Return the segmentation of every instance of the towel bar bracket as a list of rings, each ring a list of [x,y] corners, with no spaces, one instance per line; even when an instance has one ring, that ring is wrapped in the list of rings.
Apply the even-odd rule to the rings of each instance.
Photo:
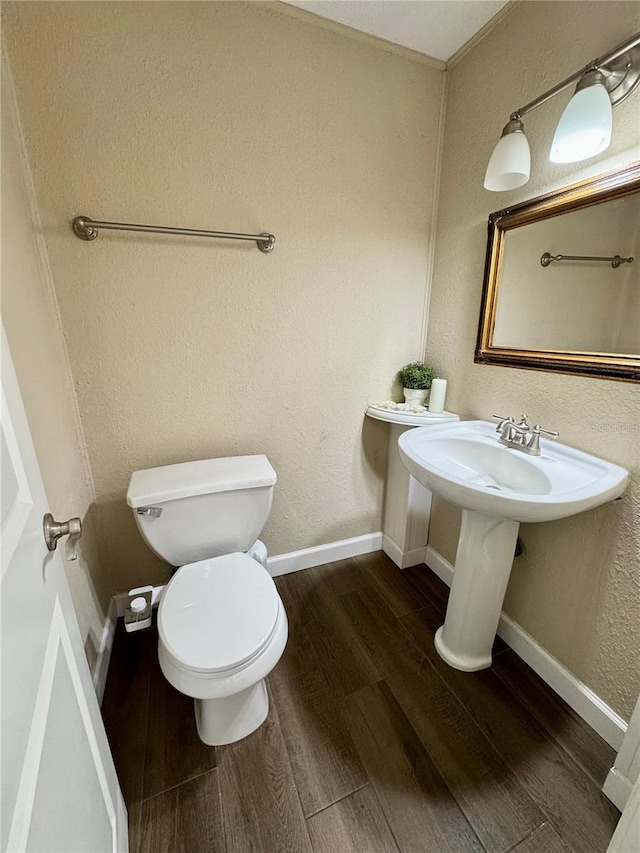
[[[77,237],[86,241],[94,240],[98,235],[98,230],[90,225],[91,220],[85,217],[75,217],[72,223],[73,230]]]

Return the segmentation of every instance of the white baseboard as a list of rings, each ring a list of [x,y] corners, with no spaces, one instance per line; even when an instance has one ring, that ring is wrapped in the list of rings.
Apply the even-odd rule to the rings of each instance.
[[[274,577],[344,559],[381,550],[383,536],[382,531],[320,545],[309,548],[274,556],[267,559],[267,568],[270,574]]]
[[[104,624],[97,657],[93,667],[92,678],[99,704],[101,705],[104,694],[115,632],[117,617],[117,606],[115,595],[110,602]]]
[[[627,723],[593,691],[565,667],[539,644],[519,625],[503,613],[500,620],[498,634],[554,691],[608,743],[617,751],[620,747],[627,729]]]
[[[529,634],[519,625],[503,612],[499,621],[498,635],[583,719],[608,743],[617,751],[619,750],[628,724],[600,698],[547,651]],[[450,586],[453,578],[454,568],[442,555],[430,546],[426,547],[425,562],[443,582]]]
[[[383,534],[382,549],[399,568],[403,569],[422,564],[425,557],[425,548],[424,546],[407,551],[403,551],[388,535]]]
[[[128,604],[129,598],[128,592],[122,592],[114,595],[113,600],[115,603],[117,619],[124,616]]]
[[[359,555],[381,550],[383,533],[377,532],[295,551],[267,558],[267,569],[273,577],[313,567]],[[124,616],[129,600],[129,592],[121,592],[113,596],[112,603],[114,610],[114,619]],[[152,600],[156,606],[165,586],[153,587]]]
[[[267,558],[267,568],[272,577],[281,575],[368,553],[381,550],[383,533],[377,532],[295,551]],[[121,592],[113,596],[112,603],[115,615],[114,619],[124,616],[129,600],[129,592]],[[164,585],[153,588],[152,599],[154,606],[158,603],[160,597],[165,588]],[[424,551],[423,548],[420,563],[423,563]]]
[[[437,551],[431,546],[427,545],[425,553],[425,563],[447,586],[451,587],[454,571],[453,565]]]

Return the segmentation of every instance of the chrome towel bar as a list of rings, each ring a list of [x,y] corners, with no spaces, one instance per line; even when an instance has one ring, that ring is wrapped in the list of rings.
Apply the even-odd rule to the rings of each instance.
[[[73,230],[77,237],[86,241],[94,240],[98,235],[100,229],[155,233],[164,234],[250,241],[256,242],[258,248],[264,253],[269,253],[275,248],[275,236],[268,233],[256,235],[232,232],[211,231],[170,227],[101,221],[93,220],[86,216],[76,216],[72,223]]]
[[[553,262],[560,261],[586,261],[609,262],[613,268],[617,268],[626,263],[630,264],[634,262],[634,257],[622,257],[618,255],[609,257],[597,256],[583,256],[565,255],[561,254],[555,255],[545,252],[540,259],[541,265],[546,268]]]

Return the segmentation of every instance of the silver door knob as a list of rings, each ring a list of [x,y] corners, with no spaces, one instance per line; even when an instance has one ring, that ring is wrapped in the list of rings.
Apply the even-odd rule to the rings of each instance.
[[[77,560],[77,543],[82,533],[82,526],[81,519],[77,517],[72,518],[65,522],[57,522],[50,513],[46,513],[43,519],[43,530],[45,542],[49,551],[53,551],[57,548],[57,540],[64,536],[68,536],[68,548],[67,555],[69,560]]]

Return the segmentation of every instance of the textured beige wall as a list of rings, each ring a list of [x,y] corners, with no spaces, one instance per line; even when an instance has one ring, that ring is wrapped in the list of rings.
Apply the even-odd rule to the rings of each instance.
[[[430,252],[429,241],[444,74],[437,68],[282,14],[270,6],[250,2],[5,3],[5,32],[95,485],[104,557],[118,589],[166,578],[166,571],[142,543],[123,497],[132,470],[211,456],[265,452],[280,476],[271,517],[263,536],[273,554],[380,530],[386,454],[387,426],[362,418],[369,398],[387,398],[396,369],[419,354]],[[97,218],[276,234],[278,246],[268,257],[251,245],[110,233],[87,245],[73,236],[68,222],[80,213]]]
[[[521,527],[526,553],[515,564],[507,595],[506,611],[558,659],[624,716],[630,715],[640,688],[640,448],[640,395],[638,385],[473,364],[473,357],[482,285],[487,215],[493,210],[637,159],[640,153],[640,90],[614,111],[614,141],[606,157],[560,169],[547,160],[554,128],[569,95],[558,97],[528,116],[525,123],[532,149],[532,176],[528,185],[512,193],[492,194],[483,189],[483,175],[490,154],[509,113],[593,58],[640,29],[640,5],[622,2],[528,2],[519,4],[448,72],[447,108],[434,277],[431,300],[427,355],[449,381],[448,407],[466,417],[489,418],[492,412],[529,413],[532,421],[560,431],[562,441],[628,467],[634,475],[624,500],[567,520]],[[445,548],[444,555],[453,561],[458,512],[436,501],[430,543]]]
[[[2,68],[2,314],[51,510],[59,520],[78,515],[84,521],[77,562],[65,561],[66,572],[89,664],[94,664],[101,640],[102,628],[109,597],[109,582],[98,556],[91,507],[93,496],[79,423],[73,385],[42,239],[38,234],[39,227],[30,176],[26,163],[8,73]]]

